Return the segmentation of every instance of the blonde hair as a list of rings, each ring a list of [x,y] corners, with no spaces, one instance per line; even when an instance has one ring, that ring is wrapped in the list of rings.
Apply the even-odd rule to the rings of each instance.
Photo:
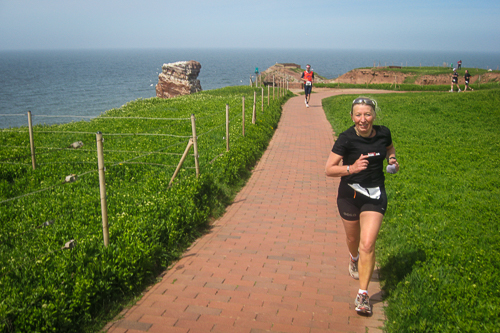
[[[353,100],[351,108],[351,112],[350,113],[352,117],[353,113],[353,109],[355,105],[367,105],[371,106],[371,107],[374,112],[376,118],[378,111],[379,113],[380,109],[376,100],[370,97],[362,96],[360,96]]]

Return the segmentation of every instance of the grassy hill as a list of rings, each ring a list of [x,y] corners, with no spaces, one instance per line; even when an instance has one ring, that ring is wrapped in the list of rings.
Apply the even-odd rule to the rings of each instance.
[[[281,115],[281,106],[290,95],[265,103],[264,112],[257,108],[256,121],[252,125],[252,108],[254,89],[247,87],[229,87],[166,100],[155,98],[134,101],[91,120],[50,126],[40,125],[34,127],[37,169],[31,167],[28,131],[26,127],[0,130],[0,300],[0,332],[81,332],[97,330],[147,285],[155,281],[156,276],[181,254],[186,247],[208,227],[210,219],[219,216],[248,177],[253,166],[265,150]],[[103,132],[107,207],[109,230],[109,246],[104,246],[96,146],[96,133]],[[196,176],[192,149],[171,187],[169,182],[192,134],[191,119],[193,113],[196,119],[200,176]],[[229,148],[227,152],[226,104],[230,109]],[[245,97],[245,135],[242,130],[242,97]],[[74,141],[83,141],[83,147],[76,149],[67,147]],[[75,181],[65,182],[67,175],[73,175]]]

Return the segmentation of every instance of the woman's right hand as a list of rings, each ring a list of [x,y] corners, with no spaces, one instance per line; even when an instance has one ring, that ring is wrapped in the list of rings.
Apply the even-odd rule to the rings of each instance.
[[[367,169],[369,162],[367,159],[369,155],[365,155],[361,154],[359,158],[350,166],[350,172],[353,173],[358,173],[366,169]]]

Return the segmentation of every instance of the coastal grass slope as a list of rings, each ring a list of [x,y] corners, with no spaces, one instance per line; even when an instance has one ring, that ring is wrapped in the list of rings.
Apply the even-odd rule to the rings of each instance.
[[[381,111],[377,116],[379,124],[389,126],[402,169],[395,175],[385,174],[389,205],[377,243],[377,257],[387,301],[385,331],[393,332],[498,332],[500,325],[500,218],[500,180],[498,176],[500,148],[500,98],[499,89],[469,93],[428,93],[388,94],[372,96],[378,101]],[[336,133],[340,133],[352,125],[349,112],[352,101],[357,96],[347,95],[323,100],[325,112]]]
[[[0,302],[0,332],[82,332],[97,331],[130,300],[137,295],[180,255],[189,244],[209,227],[209,221],[222,213],[249,176],[252,168],[265,150],[280,118],[282,105],[292,94],[265,103],[264,112],[258,103],[256,122],[252,125],[253,88],[240,86],[207,91],[167,100],[155,98],[133,101],[118,109],[111,110],[93,120],[46,126],[34,126],[37,168],[32,171],[27,127],[0,130]],[[103,242],[95,134],[98,130],[103,133],[109,232],[109,246],[105,247]],[[196,116],[200,177],[196,178],[194,159],[191,152],[174,183],[169,187],[170,179],[191,135],[191,113]],[[226,103],[230,108],[230,150],[226,152]],[[245,96],[245,135],[242,134],[242,96]],[[83,141],[83,147],[72,150],[69,146],[74,141]],[[65,182],[65,176],[74,174],[75,182]]]

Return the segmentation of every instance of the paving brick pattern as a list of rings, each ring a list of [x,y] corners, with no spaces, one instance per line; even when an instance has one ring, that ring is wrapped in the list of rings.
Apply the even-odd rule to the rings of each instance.
[[[250,179],[223,216],[214,223],[212,231],[195,242],[179,261],[164,275],[162,281],[152,287],[137,304],[124,311],[120,317],[105,328],[111,333],[160,332],[240,332],[245,333],[278,332],[316,333],[323,332],[381,332],[384,320],[383,306],[376,270],[370,286],[374,314],[370,317],[360,316],[355,312],[353,303],[359,284],[348,275],[348,254],[343,227],[336,206],[336,191],[339,179],[326,178],[324,171],[325,162],[333,144],[333,131],[321,107],[321,99],[343,91],[313,93],[309,108],[305,107],[303,96],[294,97],[286,103],[278,128],[267,150],[255,168]]]

